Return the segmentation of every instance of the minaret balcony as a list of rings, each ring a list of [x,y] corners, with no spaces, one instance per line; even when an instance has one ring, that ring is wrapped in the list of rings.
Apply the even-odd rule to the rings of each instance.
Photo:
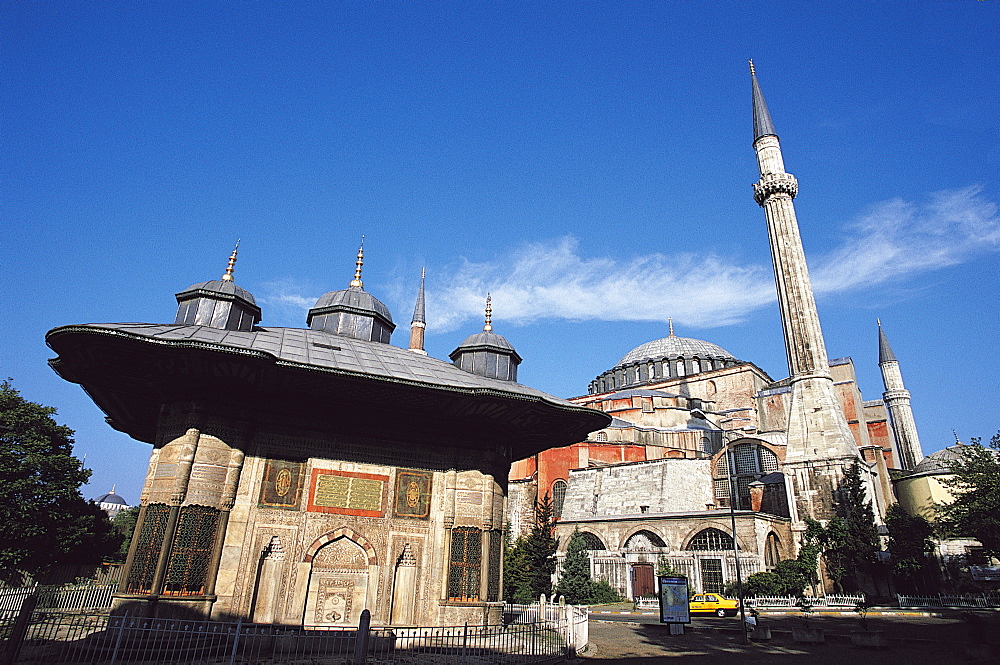
[[[797,180],[793,175],[786,173],[770,173],[761,176],[761,179],[753,185],[754,191],[754,198],[759,205],[763,206],[767,199],[774,194],[785,194],[794,199],[797,194]]]

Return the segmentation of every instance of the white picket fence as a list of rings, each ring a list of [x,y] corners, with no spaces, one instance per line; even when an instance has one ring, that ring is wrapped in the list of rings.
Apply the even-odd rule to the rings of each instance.
[[[117,586],[115,583],[106,585],[89,585],[52,587],[40,586],[5,588],[0,589],[0,611],[16,612],[20,610],[25,598],[33,594],[38,593],[37,610],[77,611],[110,609],[112,596]]]
[[[865,595],[830,595],[815,597],[806,597],[805,601],[814,608],[844,607],[853,608],[865,600]],[[800,607],[800,598],[792,596],[760,596],[746,599],[747,607],[766,608],[795,608]]]

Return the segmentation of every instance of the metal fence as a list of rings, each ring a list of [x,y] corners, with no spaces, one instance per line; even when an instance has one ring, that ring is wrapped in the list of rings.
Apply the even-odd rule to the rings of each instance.
[[[865,601],[865,595],[830,595],[814,597],[805,597],[805,601],[814,609],[832,607],[845,608],[853,608]],[[756,596],[745,600],[747,607],[766,608],[791,608],[800,607],[801,598],[793,596]]]
[[[19,626],[17,613],[0,613],[0,664],[103,665],[140,662],[150,664],[167,665],[196,662],[200,664],[268,664],[303,663],[337,665],[352,663],[392,664],[519,665],[561,659],[586,644],[587,609],[554,605],[510,607],[504,625],[396,628],[345,628],[317,629],[244,623],[158,619],[45,612],[21,613]]]
[[[914,596],[897,594],[898,605],[902,608],[938,607],[971,608],[987,609],[1000,607],[1000,594],[948,595],[941,594],[934,596]]]
[[[37,609],[46,609],[68,611],[99,610],[110,609],[112,597],[117,584],[83,584],[79,585],[39,586],[7,588],[0,589],[0,612],[7,611],[18,612],[27,597],[38,594]]]

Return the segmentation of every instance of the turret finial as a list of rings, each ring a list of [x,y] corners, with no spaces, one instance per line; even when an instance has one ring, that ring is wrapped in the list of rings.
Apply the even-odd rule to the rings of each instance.
[[[493,330],[491,323],[492,316],[491,295],[488,293],[486,301],[485,316],[485,323],[483,329],[484,332],[489,332]]]
[[[350,287],[363,288],[363,283],[361,277],[364,256],[363,249],[364,235],[362,235],[361,242],[357,256],[356,264],[356,268],[353,280],[350,283]]]
[[[669,333],[669,337],[675,337],[672,317],[668,317]]]
[[[877,324],[880,328],[881,326],[881,322],[880,317],[877,317]]]
[[[751,74],[751,76],[755,76],[755,70],[752,58],[748,60],[749,65],[749,69]]]
[[[237,260],[238,248],[240,240],[239,238],[228,260],[228,264],[224,274],[221,279],[223,281],[230,282],[234,282],[233,273],[235,264]]]

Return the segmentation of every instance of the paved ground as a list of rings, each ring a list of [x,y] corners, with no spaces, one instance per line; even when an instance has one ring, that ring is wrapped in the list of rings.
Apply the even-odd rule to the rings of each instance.
[[[607,621],[592,615],[590,626],[590,649],[577,661],[583,665],[659,665],[680,660],[718,664],[733,663],[790,663],[794,660],[808,660],[810,665],[915,665],[921,663],[940,665],[975,662],[1000,663],[1000,651],[972,651],[967,649],[969,626],[957,615],[943,617],[893,616],[869,618],[869,628],[885,631],[890,645],[885,649],[873,650],[852,646],[849,632],[859,629],[858,617],[822,616],[811,619],[813,626],[824,628],[827,643],[820,645],[800,645],[791,638],[791,627],[802,624],[798,616],[776,616],[763,618],[772,629],[772,641],[743,644],[737,619],[695,619],[683,635],[669,635],[669,628],[656,622],[655,617],[635,617],[633,622],[622,616]]]

